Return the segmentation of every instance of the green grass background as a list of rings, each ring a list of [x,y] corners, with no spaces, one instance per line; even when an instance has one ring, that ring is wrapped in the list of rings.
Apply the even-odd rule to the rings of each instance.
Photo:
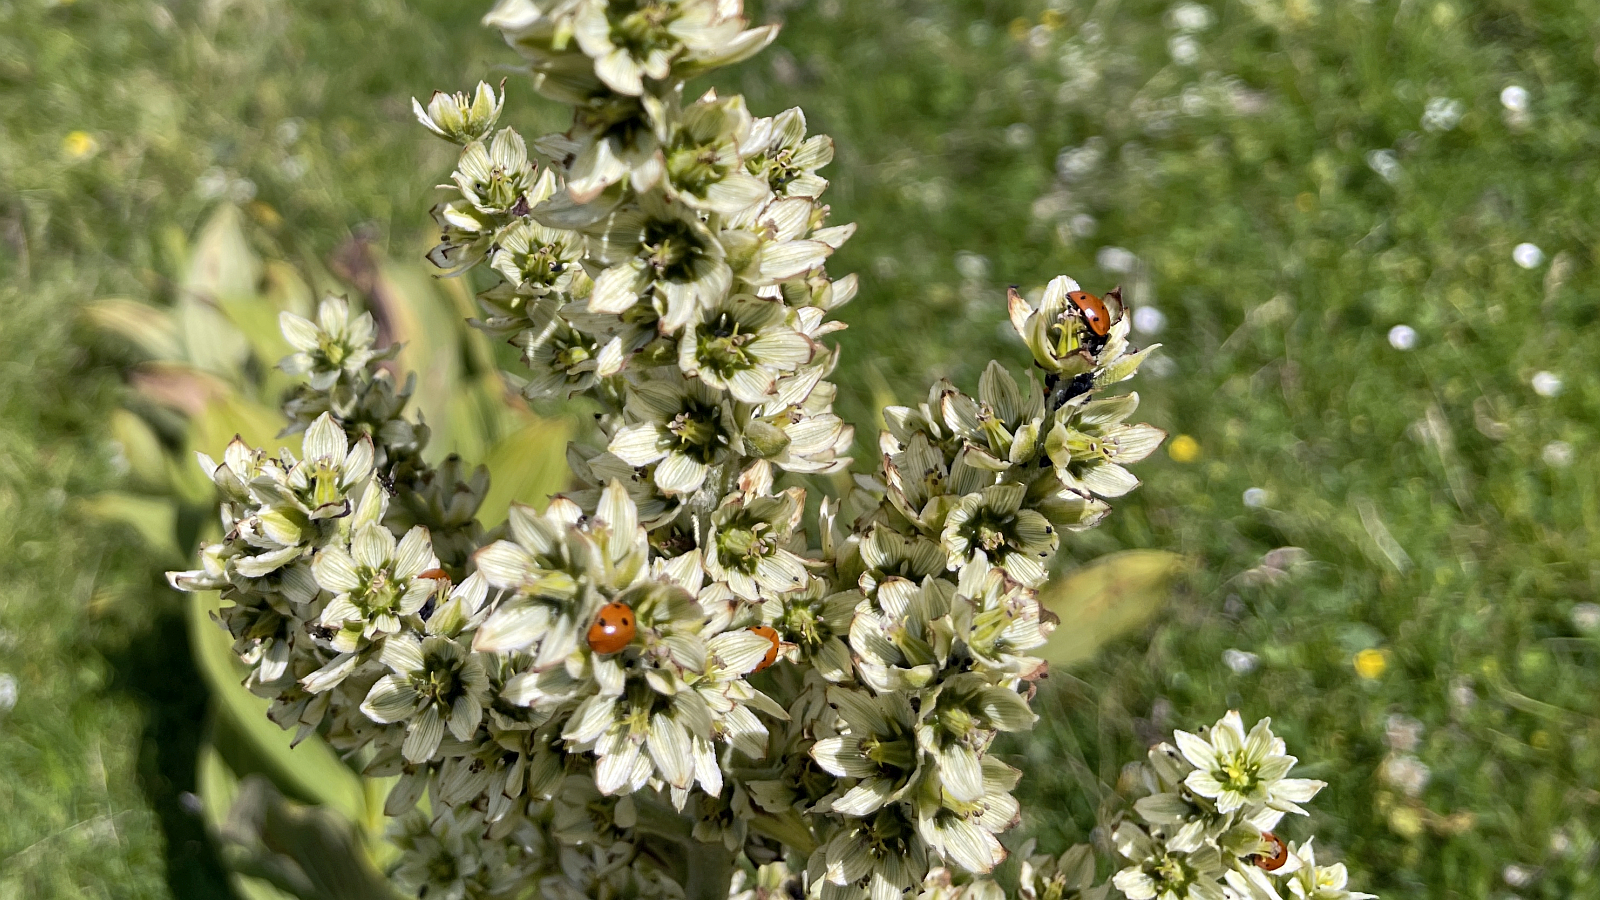
[[[861,231],[829,267],[862,274],[862,295],[845,312],[842,408],[870,439],[879,400],[913,401],[941,374],[970,386],[991,356],[1022,366],[1025,351],[1003,333],[1003,289],[1069,271],[1094,290],[1124,282],[1137,303],[1165,313],[1163,364],[1136,381],[1148,420],[1198,443],[1197,459],[1152,458],[1106,528],[1067,543],[1068,565],[1128,547],[1179,550],[1196,565],[1151,626],[1052,681],[1038,733],[1007,748],[1027,770],[1025,827],[1050,848],[1084,836],[1097,811],[1114,808],[1119,767],[1162,731],[1207,723],[1229,707],[1273,719],[1312,775],[1331,782],[1310,822],[1285,826],[1348,861],[1360,885],[1389,897],[1569,898],[1600,895],[1600,671],[1585,614],[1600,592],[1596,256],[1600,251],[1600,5],[1590,0],[1215,0],[1187,55],[1171,4],[1135,0],[766,0],[751,11],[788,25],[773,51],[717,79],[766,115],[796,103],[839,144],[828,201]],[[0,897],[221,897],[220,871],[187,799],[204,708],[176,604],[158,580],[164,565],[130,533],[93,524],[78,499],[126,481],[105,423],[123,396],[118,358],[77,322],[76,305],[108,295],[170,300],[187,242],[222,194],[245,202],[262,249],[312,266],[358,229],[401,257],[423,247],[432,185],[450,170],[449,148],[409,122],[409,97],[493,77],[513,56],[476,23],[477,4],[362,0],[333,4],[271,0],[16,2],[0,4],[0,672],[16,679],[16,706],[0,716]],[[1386,723],[1399,714],[1424,726],[1414,757],[1432,776],[1414,796],[1385,779]],[[530,134],[561,127],[560,114],[511,77],[507,121]],[[1278,577],[1260,566],[1265,552],[1300,546],[1310,559]],[[1461,103],[1452,129],[1422,127],[1433,98]],[[1565,389],[1548,398],[1531,389],[1535,372],[1555,373]],[[1522,241],[1542,248],[1543,262],[1525,270],[1511,256]],[[1520,119],[1499,101],[1513,83],[1530,98]],[[1362,678],[1351,661],[1375,649],[1384,671]],[[1256,654],[1252,672],[1227,668],[1225,650]],[[1416,330],[1410,351],[1389,344],[1394,325]]]

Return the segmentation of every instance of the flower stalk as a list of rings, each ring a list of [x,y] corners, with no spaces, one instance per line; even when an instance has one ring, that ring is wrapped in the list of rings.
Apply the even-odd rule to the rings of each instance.
[[[1151,351],[1129,345],[1130,322],[1114,292],[1093,317],[1069,300],[1080,287],[1066,276],[1051,280],[1037,307],[1014,292],[1008,310],[1038,369],[1021,378],[993,361],[972,396],[941,380],[920,405],[890,407],[871,463],[846,494],[810,501],[807,476],[848,471],[855,431],[833,412],[836,313],[857,294],[855,277],[832,278],[826,262],[855,229],[830,223],[822,174],[834,150],[797,109],[755,117],[739,97],[689,93],[686,81],[759,52],[776,30],[748,27],[737,0],[501,0],[486,19],[524,59],[536,91],[573,109],[570,129],[530,141],[502,126],[504,84],[414,104],[423,126],[461,148],[428,258],[442,274],[479,278],[480,327],[521,351],[516,380],[528,399],[584,397],[600,410],[592,439],[569,450],[576,488],[489,531],[476,518],[488,475],[424,456],[428,430],[403,412],[409,392],[378,365],[396,351],[375,346],[371,319],[330,298],[314,321],[286,316],[281,326],[296,352],[282,366],[307,380],[285,407],[292,427],[305,431],[303,454],[271,457],[235,441],[220,464],[201,459],[221,492],[224,539],[202,549],[200,568],[170,575],[179,590],[221,590],[222,618],[275,720],[367,760],[367,774],[399,776],[386,805],[406,853],[395,880],[426,897],[721,897],[783,890],[824,900],[987,893],[1020,810],[1011,792],[1021,775],[990,752],[996,736],[1033,726],[1028,701],[1046,668],[1035,652],[1056,623],[1036,598],[1063,536],[1095,526],[1138,481],[1128,468],[1153,452],[1165,434],[1130,421],[1138,395],[1111,393]],[[1246,806],[1293,811],[1308,789],[1281,777],[1281,754],[1252,737],[1197,761],[1188,790],[1226,819]],[[1092,896],[1094,865],[1076,850],[1059,860],[1027,859],[1021,896]]]

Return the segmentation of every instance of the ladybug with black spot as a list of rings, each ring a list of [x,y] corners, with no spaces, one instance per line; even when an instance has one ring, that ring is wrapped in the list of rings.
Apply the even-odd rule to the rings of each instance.
[[[637,631],[636,617],[631,607],[620,601],[613,601],[602,608],[588,630],[586,638],[591,650],[602,655],[616,654],[626,648],[633,640]]]
[[[1120,313],[1122,306],[1120,286],[1116,286],[1102,297],[1080,290],[1068,292],[1067,298],[1087,328],[1088,333],[1084,338],[1084,346],[1092,353],[1097,353],[1104,347],[1113,323],[1113,316]]]
[[[1289,850],[1285,842],[1271,831],[1262,833],[1261,840],[1268,845],[1268,851],[1264,853],[1253,854],[1249,857],[1250,861],[1263,870],[1271,872],[1279,870],[1287,863],[1289,856]]]

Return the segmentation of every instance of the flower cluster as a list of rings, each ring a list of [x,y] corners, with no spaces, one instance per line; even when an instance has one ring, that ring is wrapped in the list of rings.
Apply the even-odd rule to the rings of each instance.
[[[774,30],[747,27],[737,0],[502,0],[487,19],[526,60],[538,91],[575,108],[571,129],[530,142],[499,123],[505,94],[488,85],[415,105],[423,125],[461,148],[429,259],[446,275],[474,272],[484,328],[521,352],[515,379],[528,399],[583,397],[599,411],[592,440],[568,451],[576,487],[541,510],[519,506],[490,534],[475,520],[488,475],[424,459],[427,429],[402,417],[407,395],[380,366],[371,320],[330,299],[314,321],[285,315],[289,371],[307,379],[286,410],[305,435],[302,458],[269,455],[234,442],[221,465],[203,461],[222,493],[225,534],[175,586],[224,592],[222,619],[280,725],[324,733],[338,749],[360,752],[370,776],[398,776],[386,804],[407,855],[394,877],[423,896],[504,897],[537,885],[546,897],[716,897],[781,890],[826,900],[979,893],[1007,853],[999,838],[1018,821],[1017,772],[990,752],[997,736],[1033,727],[1028,700],[1046,664],[1034,655],[1055,623],[1036,599],[1062,535],[1095,526],[1138,481],[1126,467],[1152,453],[1165,434],[1130,420],[1139,398],[1105,392],[1133,375],[1150,349],[1133,349],[1118,293],[1096,298],[1061,276],[1033,304],[1013,291],[1009,311],[1040,372],[1021,379],[992,362],[971,396],[942,381],[919,406],[887,408],[873,473],[856,475],[850,494],[809,505],[805,477],[844,471],[855,434],[834,412],[832,314],[856,294],[855,278],[830,278],[824,264],[854,228],[827,224],[823,176],[833,143],[808,133],[800,110],[756,118],[738,96],[686,95],[683,80],[761,50]],[[1192,777],[1184,795],[1212,823],[1183,831],[1189,856],[1210,847],[1255,852],[1269,811],[1288,809],[1304,790],[1282,781],[1272,741],[1247,776]],[[1100,897],[1086,849],[1057,858],[1025,856],[1023,897]],[[1137,833],[1178,853],[1163,824]]]
[[[1123,821],[1116,829],[1113,841],[1127,865],[1113,876],[1113,884],[1130,900],[1366,900],[1374,895],[1349,890],[1343,864],[1318,865],[1311,838],[1302,843],[1284,841],[1273,832],[1286,814],[1306,815],[1302,806],[1326,785],[1320,781],[1287,777],[1297,760],[1286,754],[1285,742],[1274,736],[1266,718],[1246,732],[1239,714],[1233,710],[1202,734],[1177,731],[1174,744],[1162,743],[1152,748],[1138,776],[1144,794],[1133,806],[1141,822]]]

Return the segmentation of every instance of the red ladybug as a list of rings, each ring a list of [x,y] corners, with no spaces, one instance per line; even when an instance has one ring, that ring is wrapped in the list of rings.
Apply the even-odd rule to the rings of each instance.
[[[1104,301],[1098,296],[1080,290],[1069,292],[1067,296],[1070,302],[1077,307],[1090,330],[1097,336],[1103,337],[1108,334],[1112,324],[1110,311]]]
[[[758,672],[773,665],[777,658],[780,649],[781,639],[777,631],[770,626],[760,625],[751,629],[754,633],[768,639],[771,644],[762,661],[755,667],[754,672]]]
[[[615,601],[602,608],[587,633],[587,642],[594,652],[607,655],[619,652],[631,643],[636,633],[636,620],[632,609],[626,604],[619,601]]]
[[[1271,832],[1262,832],[1262,840],[1270,846],[1270,855],[1254,854],[1249,859],[1260,868],[1267,871],[1276,871],[1287,863],[1290,851],[1284,841]]]

